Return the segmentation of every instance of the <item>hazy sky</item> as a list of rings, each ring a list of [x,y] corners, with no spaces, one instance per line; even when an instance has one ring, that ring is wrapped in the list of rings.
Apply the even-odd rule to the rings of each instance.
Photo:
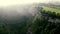
[[[19,4],[25,4],[36,3],[42,3],[52,1],[60,1],[60,0],[0,0],[0,6],[6,6]]]

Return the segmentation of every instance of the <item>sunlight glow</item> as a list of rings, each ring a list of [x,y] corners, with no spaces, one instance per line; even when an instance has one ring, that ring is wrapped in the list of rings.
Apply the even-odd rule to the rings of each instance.
[[[50,1],[52,0],[0,0],[0,6],[6,6],[19,4],[25,4],[36,3],[41,3]],[[54,1],[55,1],[56,0],[54,0]]]

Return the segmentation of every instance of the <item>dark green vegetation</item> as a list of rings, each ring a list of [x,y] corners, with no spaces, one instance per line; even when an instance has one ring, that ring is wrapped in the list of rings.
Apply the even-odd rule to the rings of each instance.
[[[46,11],[41,9],[43,9],[42,7],[39,7],[37,8],[38,11],[37,12],[35,16],[30,16],[30,17],[22,16],[22,17],[18,16],[18,17],[20,17],[20,18],[17,18],[18,20],[7,20],[6,22],[5,19],[2,19],[2,17],[0,17],[0,34],[60,34],[60,22],[49,22],[48,20],[49,20],[49,17],[52,17],[53,20],[54,18],[60,19],[60,13],[58,13],[56,14],[56,12]],[[43,16],[46,16],[47,17],[47,19],[44,18]],[[8,23],[12,23],[12,24],[8,24]],[[45,15],[45,14],[47,14]],[[7,23],[7,22],[9,22]],[[44,15],[43,14],[44,14]],[[21,19],[20,18],[21,18]]]

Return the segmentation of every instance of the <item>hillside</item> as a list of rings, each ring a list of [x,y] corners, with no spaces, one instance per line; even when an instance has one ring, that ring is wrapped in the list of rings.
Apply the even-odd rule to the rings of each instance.
[[[1,7],[0,10],[0,34],[58,34],[56,33],[60,34],[60,22],[58,22],[58,19],[60,19],[60,13],[59,12],[60,10],[56,8],[50,7],[54,5],[49,6],[48,4],[42,3],[38,3],[40,4],[36,4],[22,5],[17,5],[5,7]],[[44,7],[43,8],[43,6],[44,6]],[[47,6],[47,7],[46,8],[46,6]],[[57,13],[57,14],[56,15],[56,13]]]

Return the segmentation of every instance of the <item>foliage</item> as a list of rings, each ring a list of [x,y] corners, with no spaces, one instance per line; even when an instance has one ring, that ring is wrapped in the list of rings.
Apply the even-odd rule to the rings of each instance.
[[[56,33],[60,34],[60,23],[49,22],[48,19],[43,19],[45,18],[40,15],[45,14],[46,14],[45,17],[47,14],[48,17],[59,18],[60,18],[60,13],[58,13],[56,14],[55,12],[47,11],[49,10],[46,11],[41,9],[43,8],[41,8],[38,13],[34,16],[27,18],[25,16],[21,19],[18,18],[18,20],[13,21],[15,20],[11,21],[8,20],[8,22],[9,23],[11,22],[15,24],[6,24],[8,23],[6,21],[4,21],[0,20],[0,34],[58,34]],[[39,14],[40,11],[42,14]],[[54,10],[55,10],[55,9],[54,8]],[[1,19],[1,18],[0,17],[0,19]]]

